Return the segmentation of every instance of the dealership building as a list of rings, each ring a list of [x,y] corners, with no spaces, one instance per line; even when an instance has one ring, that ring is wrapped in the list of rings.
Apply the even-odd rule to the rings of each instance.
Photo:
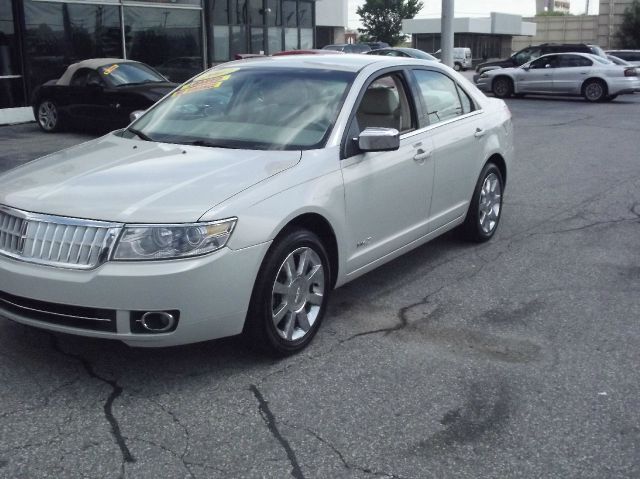
[[[172,80],[181,81],[209,66],[230,60],[238,53],[272,53],[284,50],[319,47],[343,39],[347,20],[347,0],[72,0],[0,0],[0,116],[9,109],[28,105],[30,94],[36,86],[61,75],[68,65],[83,59],[101,57],[127,58],[144,62],[167,74]]]

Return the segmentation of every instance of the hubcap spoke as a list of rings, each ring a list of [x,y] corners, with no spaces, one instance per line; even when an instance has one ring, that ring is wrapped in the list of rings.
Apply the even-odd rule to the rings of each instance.
[[[297,316],[298,324],[303,331],[308,332],[311,327],[307,313],[304,309],[297,314]]]
[[[293,312],[289,312],[288,315],[285,326],[284,330],[285,336],[286,339],[290,341],[293,339],[293,335],[295,326],[295,315]]]
[[[279,294],[284,296],[288,294],[289,292],[289,288],[288,286],[276,281],[274,285],[273,292],[275,294]]]
[[[273,316],[273,321],[277,328],[277,326],[288,311],[289,311],[287,302],[283,302],[280,308]]]
[[[308,297],[308,301],[311,303],[315,305],[320,305],[322,304],[323,296],[321,293],[315,292],[311,292]]]

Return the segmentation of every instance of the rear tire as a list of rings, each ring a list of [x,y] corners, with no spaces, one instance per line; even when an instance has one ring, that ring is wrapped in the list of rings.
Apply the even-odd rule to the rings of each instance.
[[[325,249],[319,237],[309,230],[298,228],[283,233],[274,243],[265,257],[255,283],[245,324],[243,335],[248,345],[272,356],[281,357],[297,353],[309,344],[317,332],[324,316],[331,288],[331,279],[330,263]]]
[[[62,130],[62,122],[57,105],[51,99],[44,99],[39,102],[36,107],[35,110],[36,119],[39,126],[42,130],[48,133],[56,132]]]
[[[498,226],[502,211],[502,201],[504,186],[502,175],[499,168],[493,163],[488,162],[482,170],[479,176],[467,214],[465,221],[461,226],[462,237],[468,241],[477,242],[485,242],[492,238]]]
[[[582,93],[584,97],[587,101],[592,103],[599,102],[606,100],[607,96],[607,85],[601,80],[595,79],[593,80],[589,80],[584,84],[582,89]]]
[[[513,83],[511,79],[505,76],[501,76],[493,80],[492,91],[495,96],[502,99],[510,97],[513,93]]]

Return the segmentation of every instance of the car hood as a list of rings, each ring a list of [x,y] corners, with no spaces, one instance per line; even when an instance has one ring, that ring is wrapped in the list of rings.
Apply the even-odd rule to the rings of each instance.
[[[301,157],[301,151],[267,151],[209,148],[132,140],[110,134],[103,137],[36,160],[0,175],[0,203],[32,212],[118,222],[139,223],[178,223],[196,221],[208,210],[244,190],[297,164]]]

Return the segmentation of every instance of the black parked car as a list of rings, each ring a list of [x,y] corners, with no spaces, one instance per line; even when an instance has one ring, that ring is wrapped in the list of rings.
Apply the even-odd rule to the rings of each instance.
[[[158,72],[145,64],[128,60],[103,58],[86,60],[70,65],[60,79],[48,81],[33,92],[32,103],[35,117],[40,127],[47,132],[58,131],[66,127],[93,127],[104,131],[125,127],[130,123],[130,114],[134,111],[148,108],[178,85],[170,82]]]
[[[506,59],[482,63],[476,66],[476,72],[480,73],[487,69],[504,68],[517,67],[543,55],[554,53],[562,53],[573,52],[594,54],[606,59],[606,55],[602,49],[596,45],[576,44],[560,44],[547,43],[536,46],[531,46],[523,49],[515,53],[510,57]]]

